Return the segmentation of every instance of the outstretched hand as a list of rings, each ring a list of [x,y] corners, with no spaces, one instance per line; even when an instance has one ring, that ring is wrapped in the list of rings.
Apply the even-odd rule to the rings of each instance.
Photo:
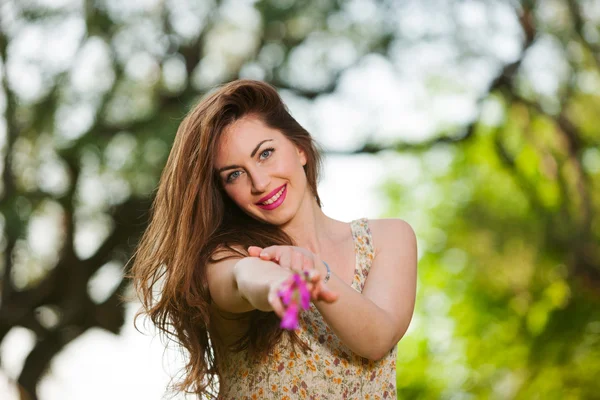
[[[305,249],[299,247],[289,246],[271,246],[263,249],[257,246],[249,246],[248,251],[250,256],[259,258],[266,261],[272,261],[289,270],[296,273],[302,274],[307,270],[308,276],[307,286],[311,296],[311,301],[323,301],[328,303],[332,303],[338,299],[338,293],[331,291],[323,281],[323,274],[314,266],[323,263],[317,256]],[[273,289],[275,293],[269,295],[269,301],[278,315],[283,316],[278,311],[284,311],[280,299],[275,299],[277,290]]]

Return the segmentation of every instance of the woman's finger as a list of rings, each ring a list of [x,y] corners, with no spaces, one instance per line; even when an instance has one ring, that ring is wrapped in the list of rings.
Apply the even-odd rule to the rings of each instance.
[[[292,256],[291,251],[287,250],[288,251],[282,250],[284,251],[280,251],[277,262],[281,267],[291,270],[292,266]]]
[[[336,301],[338,299],[339,295],[339,294],[330,290],[325,284],[321,284],[321,287],[319,293],[319,299],[328,303],[332,303]]]
[[[255,246],[250,246],[248,249],[249,256],[254,257],[259,257],[263,249],[261,247]]]
[[[271,247],[263,248],[259,255],[261,259],[265,260],[269,260],[276,261],[278,262],[281,256],[283,246],[269,246]]]
[[[320,289],[315,285],[313,285],[313,287],[311,291],[311,299],[313,302],[316,301],[320,300]]]
[[[303,267],[304,261],[304,255],[299,252],[292,252],[291,259],[291,267],[292,271],[299,273],[302,273],[304,269]]]
[[[307,257],[304,257],[303,262],[303,266],[302,266],[304,271],[309,271],[313,270],[314,266],[314,264],[311,258]]]
[[[316,286],[320,284],[322,276],[320,272],[316,269],[312,269],[308,271],[308,280]]]
[[[311,292],[311,299],[316,300],[324,301],[328,303],[331,303],[337,300],[339,296],[339,294],[330,290],[328,286],[320,279],[320,273],[319,278],[316,282],[310,281],[313,285],[313,289]]]
[[[282,318],[285,312],[285,309],[282,302],[278,292],[278,287],[279,285],[275,286],[273,286],[269,292],[268,297],[268,301],[271,306],[272,307],[274,312],[281,318]]]

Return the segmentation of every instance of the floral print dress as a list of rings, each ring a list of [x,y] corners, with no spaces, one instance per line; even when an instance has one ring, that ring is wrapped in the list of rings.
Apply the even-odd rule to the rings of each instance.
[[[396,399],[396,345],[382,360],[372,361],[355,354],[340,341],[323,319],[315,306],[311,303],[311,308],[301,314],[300,327],[295,331],[301,339],[313,349],[305,354],[299,349],[293,352],[286,335],[264,360],[251,360],[245,352],[228,352],[221,365],[222,375],[222,399],[336,399]],[[351,222],[351,226],[356,256],[356,267],[352,287],[360,293],[364,287],[367,276],[374,257],[373,243],[367,220],[363,218]]]

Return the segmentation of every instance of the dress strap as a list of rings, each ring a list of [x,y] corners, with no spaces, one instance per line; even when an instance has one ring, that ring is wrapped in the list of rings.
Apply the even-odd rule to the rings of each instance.
[[[375,255],[371,232],[369,227],[367,218],[361,218],[351,222],[351,227],[354,244],[356,259],[356,264],[354,278],[351,286],[358,291],[362,292]]]

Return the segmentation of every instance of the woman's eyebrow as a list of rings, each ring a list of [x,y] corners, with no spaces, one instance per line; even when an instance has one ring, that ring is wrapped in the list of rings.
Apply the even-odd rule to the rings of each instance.
[[[273,141],[273,139],[265,139],[267,140],[263,140],[257,144],[253,150],[250,155],[251,158],[254,157],[258,150],[259,150],[260,146],[266,142]],[[227,170],[241,168],[241,166],[237,165],[231,165],[218,169],[218,171],[217,171],[219,174]]]
[[[273,141],[273,139],[267,139],[258,143],[257,145],[252,152],[250,156],[252,157],[250,158],[254,157],[254,156],[262,144],[269,141]]]

